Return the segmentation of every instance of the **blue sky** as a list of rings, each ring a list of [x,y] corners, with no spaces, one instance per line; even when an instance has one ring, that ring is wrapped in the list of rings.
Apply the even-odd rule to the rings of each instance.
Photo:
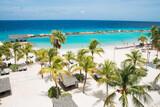
[[[160,21],[160,0],[0,0],[0,20],[29,20],[36,19],[41,20],[41,19],[45,20],[49,19],[64,20],[76,19],[87,20],[91,19],[92,20],[126,20],[147,21]]]

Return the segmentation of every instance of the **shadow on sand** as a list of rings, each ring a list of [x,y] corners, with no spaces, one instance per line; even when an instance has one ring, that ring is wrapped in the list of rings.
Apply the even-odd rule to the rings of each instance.
[[[92,88],[91,86],[90,88],[91,84],[89,81],[87,81],[85,87],[85,93],[86,93],[92,90]],[[75,93],[79,93],[83,92],[83,82],[82,84],[81,82],[82,86],[78,87],[74,92]],[[90,79],[86,79],[88,80]]]
[[[104,101],[106,94],[101,90],[95,92],[93,92],[92,95],[93,96],[97,98],[99,99],[93,104],[94,106],[98,104],[99,102]]]
[[[11,91],[5,91],[7,92],[0,93],[0,98],[2,98],[10,96],[12,93]]]

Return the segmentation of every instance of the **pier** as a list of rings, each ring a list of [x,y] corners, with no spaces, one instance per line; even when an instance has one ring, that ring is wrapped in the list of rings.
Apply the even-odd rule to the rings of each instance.
[[[85,32],[68,32],[64,33],[66,36],[71,35],[83,35],[98,34],[104,34],[119,33],[126,33],[137,32],[148,33],[151,31],[149,30],[104,30],[102,31]],[[24,34],[22,35],[9,35],[9,39],[14,40],[19,39],[17,40],[23,39],[36,38],[49,37],[52,35],[50,34]]]

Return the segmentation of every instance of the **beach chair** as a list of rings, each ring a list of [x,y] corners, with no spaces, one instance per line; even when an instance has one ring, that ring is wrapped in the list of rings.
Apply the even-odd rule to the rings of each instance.
[[[72,100],[72,96],[70,95],[66,95],[68,96],[61,96],[57,99],[55,98],[54,97],[52,101],[53,103],[53,107],[78,107],[74,101]]]
[[[96,81],[102,78],[102,76],[96,73],[95,74],[94,72],[93,77]]]
[[[62,83],[63,84],[65,88],[72,86],[78,87],[78,79],[77,81],[76,77],[72,76],[73,75],[61,74],[59,78],[60,83]]]
[[[11,87],[9,77],[0,77],[0,93],[3,93],[9,91],[11,94]]]
[[[19,66],[18,71],[22,72],[20,71],[27,71],[27,67],[20,67]]]
[[[0,75],[8,75],[11,71],[12,70],[8,68],[0,71]]]

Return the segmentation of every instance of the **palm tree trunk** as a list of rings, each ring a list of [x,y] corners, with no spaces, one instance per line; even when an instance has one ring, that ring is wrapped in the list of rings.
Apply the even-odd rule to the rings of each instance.
[[[81,76],[82,72],[80,69],[80,74]]]
[[[67,65],[67,68],[70,73],[70,67],[71,66]]]
[[[28,64],[28,53],[26,53],[26,61]]]
[[[28,59],[28,54],[26,54],[26,64],[29,64]]]
[[[55,82],[56,88],[56,92],[57,96],[56,96],[58,100],[59,96],[59,88],[57,82]]]
[[[51,60],[49,58],[49,66],[51,66]]]
[[[43,80],[43,73],[41,73],[41,77]],[[40,64],[41,66],[41,70],[42,68],[42,63]]]
[[[87,72],[85,72],[85,78],[83,86],[83,93],[85,93],[85,88],[87,77]]]
[[[104,103],[103,107],[105,107],[107,105]]]
[[[94,53],[92,52],[91,53],[93,62],[94,60]]]
[[[16,63],[17,56],[15,52],[14,55],[14,62],[16,65],[17,61]]]
[[[108,87],[109,87],[107,82],[106,87],[106,94],[108,98]]]
[[[108,82],[106,85],[106,95],[108,98]],[[104,107],[105,107],[105,102],[103,106]]]

